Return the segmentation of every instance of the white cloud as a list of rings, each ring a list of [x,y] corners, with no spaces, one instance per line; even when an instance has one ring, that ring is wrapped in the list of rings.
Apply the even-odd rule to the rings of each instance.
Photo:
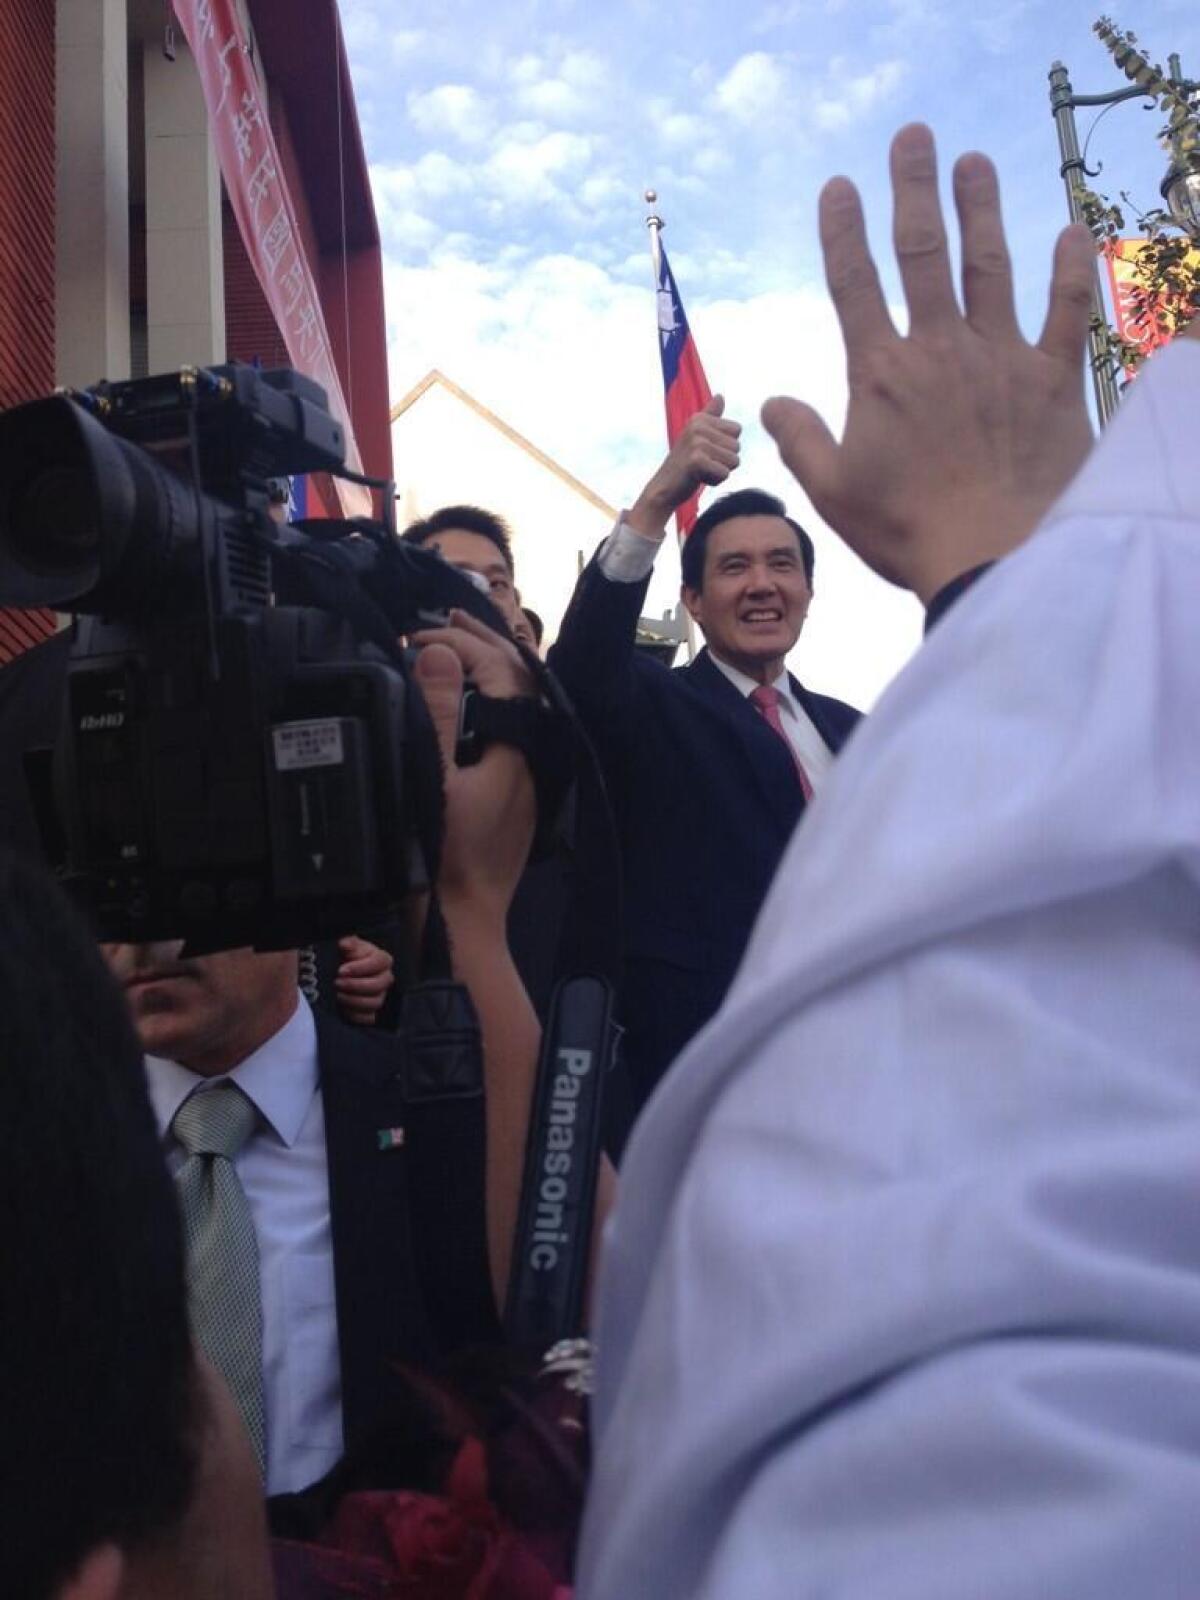
[[[540,204],[545,193],[559,177],[577,173],[591,161],[593,147],[589,138],[575,133],[559,130],[531,141],[511,138],[498,146],[485,164],[485,174],[490,184],[508,201],[519,204]]]
[[[420,30],[412,29],[392,29],[389,34],[389,47],[394,62],[398,65],[408,65],[413,57],[426,42],[426,34]]]
[[[788,75],[779,60],[766,52],[756,51],[742,56],[714,89],[714,99],[719,108],[735,121],[747,125],[755,123],[770,114],[784,98]]]
[[[846,63],[838,58],[831,63],[828,76],[837,84],[836,89],[826,92],[810,104],[810,114],[816,125],[827,131],[833,131],[850,126],[890,97],[906,75],[906,63],[899,59],[886,60],[868,72],[854,76],[845,76]]]
[[[710,125],[702,118],[692,113],[678,112],[665,114],[656,124],[657,131],[669,145],[690,146],[706,142],[711,135]]]
[[[604,111],[604,98],[607,88],[607,73],[603,61],[590,51],[567,51],[553,68],[537,56],[522,57],[513,72],[516,102],[520,108],[551,122],[576,122],[595,119]]]
[[[634,198],[629,186],[610,174],[602,173],[587,178],[579,188],[578,195],[581,205],[588,210],[598,211],[624,204]]]
[[[410,92],[406,102],[410,119],[422,134],[436,138],[447,134],[465,143],[476,142],[487,137],[491,120],[489,111],[483,99],[474,88],[462,84],[446,83],[424,92]]]

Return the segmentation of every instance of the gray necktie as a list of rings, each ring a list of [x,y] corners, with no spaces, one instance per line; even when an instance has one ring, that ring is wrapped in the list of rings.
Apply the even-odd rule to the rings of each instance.
[[[249,1206],[232,1160],[252,1134],[259,1118],[255,1106],[235,1084],[229,1082],[193,1093],[174,1116],[171,1132],[189,1154],[175,1177],[184,1226],[190,1319],[195,1341],[223,1375],[246,1424],[261,1468],[265,1470],[265,1413],[262,1362],[262,1318],[257,1239]]]

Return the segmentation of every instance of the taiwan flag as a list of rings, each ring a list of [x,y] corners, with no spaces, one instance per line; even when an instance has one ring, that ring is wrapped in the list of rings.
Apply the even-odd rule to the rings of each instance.
[[[703,409],[711,398],[711,392],[692,337],[665,251],[660,249],[657,295],[657,311],[669,444],[673,445],[690,418]],[[696,519],[699,496],[700,491],[677,509],[676,518],[680,540],[686,538]]]

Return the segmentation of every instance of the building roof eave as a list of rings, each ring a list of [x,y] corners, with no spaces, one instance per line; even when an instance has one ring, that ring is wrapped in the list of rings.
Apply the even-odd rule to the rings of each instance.
[[[393,424],[433,387],[440,385],[468,408],[611,520],[615,521],[618,515],[616,509],[527,438],[438,369],[434,367],[390,409],[390,419]]]

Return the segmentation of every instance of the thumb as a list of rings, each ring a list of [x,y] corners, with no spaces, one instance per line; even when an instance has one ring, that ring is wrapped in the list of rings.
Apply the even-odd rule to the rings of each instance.
[[[710,397],[703,409],[704,413],[712,416],[719,417],[723,415],[725,407],[724,395],[718,393]]]
[[[814,503],[829,496],[833,483],[838,447],[833,435],[819,414],[809,405],[788,397],[776,397],[765,401],[760,415],[764,426],[775,442],[784,463]]]
[[[434,727],[444,766],[449,770],[454,764],[463,689],[463,669],[459,658],[450,647],[440,644],[431,644],[422,648],[415,664],[414,675]]]

